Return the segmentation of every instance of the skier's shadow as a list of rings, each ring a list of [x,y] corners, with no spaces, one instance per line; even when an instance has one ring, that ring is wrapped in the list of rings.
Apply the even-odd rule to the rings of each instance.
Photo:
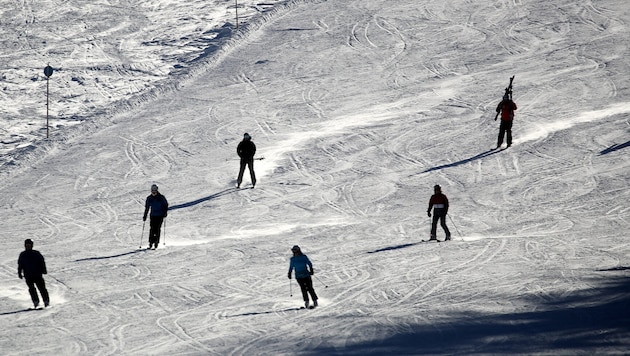
[[[18,310],[5,312],[0,313],[0,316],[17,314],[22,313],[29,312],[33,311],[40,310],[42,309],[22,309]]]
[[[226,315],[226,318],[235,317],[254,316],[258,315],[273,314],[287,312],[292,311],[299,310],[302,308],[291,308],[280,310],[276,310],[260,312],[256,312],[244,313],[240,314]]]
[[[630,270],[630,266],[619,266],[615,267],[606,269],[601,269],[597,271],[617,271]]]
[[[499,152],[504,149],[491,149],[480,153],[476,155],[459,161],[451,163],[430,168],[421,173],[426,173],[430,172],[458,166],[468,163],[490,156]]]
[[[172,206],[169,207],[169,210],[179,209],[193,206],[219,197],[236,191],[236,188],[229,188],[219,192],[197,200],[185,203]],[[144,248],[136,250],[118,254],[107,256],[89,257],[75,260],[74,262],[92,261],[97,260],[116,258],[138,253],[146,251]]]
[[[224,190],[196,200],[189,202],[176,205],[170,206],[168,210],[173,210],[191,207],[210,200],[215,199],[224,195],[235,192],[238,190],[235,188],[229,188]]]
[[[394,246],[387,247],[379,249],[372,251],[366,252],[369,254],[375,253],[388,251],[400,249],[409,247],[419,244],[417,243],[409,243],[405,244]]]
[[[608,148],[601,151],[600,154],[600,155],[604,155],[624,148],[630,147],[630,141],[627,142],[622,144],[615,144]]]
[[[146,251],[145,249],[139,249],[137,250],[131,251],[109,256],[89,257],[75,260],[74,262],[81,262],[86,261],[97,260],[115,258],[121,257]]]

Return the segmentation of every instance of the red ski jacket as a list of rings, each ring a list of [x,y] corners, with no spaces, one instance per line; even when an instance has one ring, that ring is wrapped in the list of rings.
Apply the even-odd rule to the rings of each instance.
[[[497,107],[496,112],[501,112],[501,120],[504,121],[509,121],[513,120],[514,116],[514,111],[517,110],[517,105],[511,100],[504,100],[499,103]]]
[[[445,209],[445,211],[448,211],[449,205],[448,199],[444,194],[440,193],[436,194],[433,194],[430,199],[429,204],[428,211],[429,213],[432,208],[441,209]]]

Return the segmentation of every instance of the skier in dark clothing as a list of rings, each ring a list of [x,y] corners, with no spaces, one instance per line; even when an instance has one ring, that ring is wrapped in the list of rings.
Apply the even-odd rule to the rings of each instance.
[[[500,148],[503,142],[505,136],[507,133],[507,147],[510,147],[512,144],[512,125],[514,117],[514,111],[517,110],[517,106],[514,101],[511,100],[509,95],[505,94],[502,101],[497,105],[496,112],[501,114],[501,120],[500,127],[497,144],[497,148]]]
[[[256,146],[252,140],[251,142],[251,136],[246,132],[242,141],[238,144],[237,149],[237,153],[240,158],[240,168],[237,181],[237,188],[239,188],[242,182],[243,176],[246,166],[248,166],[252,185],[253,188],[256,183],[256,179],[254,169],[254,156],[256,152]]]
[[[146,221],[150,209],[150,220],[149,243],[149,248],[157,248],[160,240],[161,228],[164,218],[167,218],[168,204],[167,200],[158,190],[158,186],[154,183],[151,187],[151,194],[146,198],[145,209],[143,217],[143,221]]]
[[[295,268],[295,277],[300,287],[305,304],[305,308],[309,308],[309,299],[308,295],[310,294],[313,304],[313,308],[318,306],[318,298],[314,290],[311,275],[314,274],[312,263],[307,256],[303,254],[299,246],[296,245],[292,247],[293,256],[290,260],[290,265],[287,278],[292,279],[292,272]]]
[[[37,308],[39,304],[38,289],[42,297],[45,307],[49,307],[49,295],[42,275],[47,274],[47,270],[44,258],[39,251],[33,249],[33,241],[30,239],[26,239],[24,243],[25,247],[25,251],[21,252],[18,259],[18,276],[21,280],[24,278],[29,290],[30,295],[35,308]]]
[[[451,235],[449,230],[446,224],[446,216],[448,212],[449,206],[449,202],[447,197],[441,192],[441,187],[438,185],[434,185],[434,194],[431,196],[427,212],[429,217],[432,217],[431,210],[433,207],[433,215],[430,239],[431,240],[437,241],[436,234],[438,220],[440,224],[444,230],[446,234],[445,242],[451,239]]]

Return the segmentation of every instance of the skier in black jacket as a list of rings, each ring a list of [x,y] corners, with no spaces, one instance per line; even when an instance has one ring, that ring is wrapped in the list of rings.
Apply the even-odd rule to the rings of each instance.
[[[237,149],[237,153],[240,158],[240,168],[238,177],[237,182],[237,188],[240,188],[242,181],[245,168],[248,166],[250,173],[251,182],[253,188],[256,183],[256,179],[254,169],[254,156],[256,152],[256,146],[252,140],[251,142],[251,136],[246,132],[242,141],[238,144]]]
[[[28,287],[31,298],[35,308],[37,308],[39,304],[39,299],[36,287],[41,294],[45,307],[49,306],[49,295],[43,277],[47,272],[46,266],[44,258],[39,251],[33,249],[33,241],[30,239],[26,239],[24,243],[25,247],[25,251],[21,252],[18,259],[18,276],[21,280],[24,278]]]
[[[150,209],[150,220],[149,243],[149,248],[157,249],[160,239],[162,222],[167,216],[168,206],[168,202],[164,195],[159,193],[157,184],[153,184],[151,187],[151,194],[146,198],[145,209],[143,217],[143,221],[146,221]]]

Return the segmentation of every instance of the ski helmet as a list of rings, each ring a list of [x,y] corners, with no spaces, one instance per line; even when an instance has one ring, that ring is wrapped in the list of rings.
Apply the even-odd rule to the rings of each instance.
[[[506,94],[503,96],[503,100],[506,101],[510,100],[509,96],[510,95]]]
[[[151,192],[157,192],[158,190],[158,186],[155,184],[154,183],[151,187]]]
[[[30,239],[26,239],[24,242],[25,245],[33,245],[33,241]]]
[[[299,246],[298,245],[294,245],[291,250],[294,252],[301,252],[301,250]]]
[[[251,136],[247,133],[244,134],[244,139],[248,140],[251,139]]]
[[[434,186],[434,190],[437,191],[441,191],[441,186],[437,184]]]

